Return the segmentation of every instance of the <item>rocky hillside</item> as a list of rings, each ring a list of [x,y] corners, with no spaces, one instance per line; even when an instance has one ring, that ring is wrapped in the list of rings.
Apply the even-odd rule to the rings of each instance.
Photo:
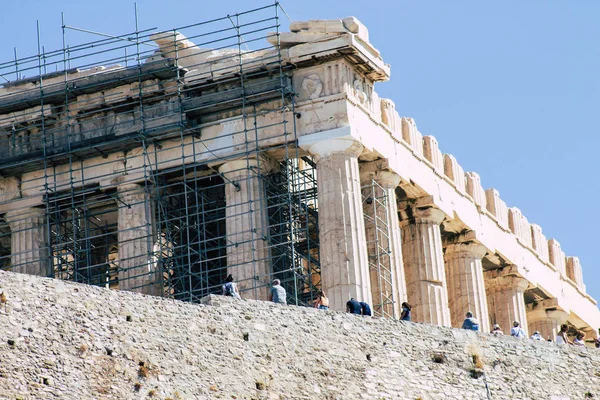
[[[206,298],[206,304],[197,305],[0,271],[0,290],[5,293],[7,302],[0,309],[0,399],[341,399],[575,399],[600,398],[600,351],[592,349],[562,348],[552,343],[492,337],[462,330],[388,320],[358,317],[340,313],[251,301],[238,301],[218,296]]]

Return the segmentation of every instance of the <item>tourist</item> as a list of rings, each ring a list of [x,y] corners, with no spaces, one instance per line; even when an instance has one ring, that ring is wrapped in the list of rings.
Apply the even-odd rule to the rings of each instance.
[[[351,298],[346,304],[346,311],[353,314],[361,315],[361,311],[362,311],[360,303],[353,298]]]
[[[535,331],[530,338],[530,339],[534,340],[543,341],[544,339],[540,333],[538,332],[540,331]]]
[[[411,321],[411,309],[412,307],[407,302],[403,302],[401,305],[402,307],[402,311],[400,316],[400,320],[405,321]]]
[[[585,347],[585,341],[583,340],[585,336],[585,333],[581,331],[578,331],[576,335],[576,337],[573,341],[573,344],[577,346]]]
[[[493,327],[492,331],[489,333],[496,336],[503,336],[504,334],[502,330],[501,329],[499,324],[494,324]]]
[[[526,337],[525,332],[520,326],[520,325],[519,321],[514,321],[513,324],[513,326],[510,331],[511,336],[521,339],[522,339]]]
[[[317,298],[314,303],[314,307],[323,310],[328,310],[329,308],[329,299],[328,299],[323,291],[320,291]]]
[[[280,279],[276,279],[272,281],[272,286],[270,290],[271,294],[270,295],[271,299],[274,303],[285,304],[286,304],[286,291],[281,285]]]
[[[241,297],[238,290],[237,285],[234,281],[234,279],[230,273],[226,278],[225,282],[226,282],[222,287],[222,293],[224,296],[228,296],[233,297],[239,299],[241,299]]]
[[[364,316],[372,316],[372,313],[371,308],[368,303],[367,303],[363,301],[359,303],[361,308],[361,314]]]
[[[594,339],[594,343],[596,348],[600,348],[600,331],[600,327],[598,330],[599,336],[599,337],[598,337]]]
[[[479,331],[479,323],[477,319],[473,317],[473,313],[469,310],[465,315],[466,317],[463,323],[462,328],[463,329],[478,331]]]
[[[573,344],[568,338],[568,337],[567,333],[569,328],[567,324],[562,324],[559,332],[556,337],[556,343],[560,345]]]

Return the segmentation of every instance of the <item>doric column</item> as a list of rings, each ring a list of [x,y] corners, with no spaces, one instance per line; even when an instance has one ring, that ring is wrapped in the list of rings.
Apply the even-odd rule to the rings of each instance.
[[[432,207],[416,207],[410,206],[402,211],[402,248],[405,270],[407,293],[407,300],[412,306],[413,320],[443,326],[450,326],[451,322],[448,304],[447,286],[444,265],[440,224],[446,215],[440,210]]]
[[[536,331],[539,331],[543,338],[555,341],[557,333],[560,331],[560,325],[566,323],[569,313],[566,311],[558,307],[556,299],[549,299],[538,302],[535,302],[527,305],[527,316],[529,332],[532,333]]]
[[[317,170],[320,258],[322,288],[330,300],[330,306],[335,310],[341,311],[345,309],[345,304],[351,297],[372,304],[364,221],[358,162],[358,157],[363,149],[362,144],[351,139],[339,138],[307,145],[308,150],[316,159]]]
[[[153,260],[153,252],[155,239],[153,211],[150,196],[142,185],[132,183],[119,185],[117,189],[119,198],[118,219],[118,236],[119,246],[118,251],[119,261],[118,278],[120,290],[127,290],[157,296],[162,295],[162,272]]]
[[[365,227],[370,269],[371,292],[377,315],[400,318],[400,304],[406,300],[406,285],[402,255],[401,236],[395,190],[400,181],[400,177],[395,173],[381,170],[369,171],[369,167],[361,164],[361,183],[363,187],[363,210],[365,217]],[[380,310],[376,308],[378,304],[383,305]]]
[[[227,272],[233,276],[237,283],[242,297],[261,300],[268,300],[268,286],[270,278],[270,268],[268,244],[268,231],[267,210],[263,184],[260,175],[262,166],[257,159],[244,159],[227,162],[220,167],[219,171],[225,178],[227,253]]]
[[[51,265],[48,252],[48,233],[46,225],[45,209],[33,208],[27,208],[5,212],[5,218],[11,229],[11,257],[12,271],[15,272],[41,276],[51,276]]]
[[[484,275],[491,324],[498,323],[505,332],[508,332],[513,325],[513,321],[519,321],[520,325],[526,332],[528,328],[526,310],[524,299],[524,292],[528,286],[528,280],[512,273],[512,267],[506,271],[494,270],[485,272]]]
[[[444,255],[448,290],[449,305],[452,323],[453,327],[461,327],[467,311],[472,311],[474,315],[480,322],[480,331],[485,332],[490,332],[489,317],[482,265],[482,259],[486,253],[486,248],[482,245],[474,242],[453,243],[446,246]]]

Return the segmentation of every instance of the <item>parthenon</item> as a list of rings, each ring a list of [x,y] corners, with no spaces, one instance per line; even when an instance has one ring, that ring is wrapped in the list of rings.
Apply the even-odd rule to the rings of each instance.
[[[400,116],[392,99],[379,98],[374,86],[390,78],[390,68],[369,39],[367,28],[356,18],[294,22],[283,32],[276,5],[169,31],[138,32],[0,64],[0,74],[15,77],[0,88],[0,266],[7,271],[37,275],[194,302],[211,293],[220,293],[225,276],[233,274],[245,299],[267,300],[270,281],[280,279],[292,304],[310,306],[320,290],[328,295],[333,309],[342,311],[351,297],[371,303],[378,317],[399,318],[401,302],[413,304],[413,321],[459,328],[467,311],[472,311],[486,333],[495,322],[508,330],[515,319],[528,331],[553,339],[562,323],[584,333],[591,343],[600,327],[600,312],[594,299],[587,294],[578,257],[565,255],[558,240],[545,238],[541,227],[530,222],[517,207],[508,207],[494,188],[485,189],[477,172],[465,172],[454,156],[442,153],[435,137],[421,135],[413,118]]]

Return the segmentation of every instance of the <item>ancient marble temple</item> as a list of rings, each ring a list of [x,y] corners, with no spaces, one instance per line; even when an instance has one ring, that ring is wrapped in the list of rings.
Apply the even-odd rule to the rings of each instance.
[[[390,78],[390,68],[369,39],[367,28],[354,18],[292,22],[289,32],[270,33],[258,51],[240,53],[230,49],[206,50],[175,31],[150,36],[157,48],[133,73],[126,67],[98,67],[15,81],[0,88],[0,115],[5,161],[0,161],[0,212],[3,216],[3,268],[17,272],[61,278],[173,298],[192,282],[218,292],[225,275],[233,274],[244,297],[267,300],[269,282],[280,276],[296,299],[312,285],[326,293],[334,310],[344,310],[346,301],[352,297],[375,304],[378,315],[397,318],[403,301],[411,303],[414,322],[460,327],[467,311],[472,311],[485,332],[498,322],[506,333],[516,320],[530,334],[537,329],[545,338],[554,338],[561,323],[585,332],[588,341],[596,337],[600,316],[596,301],[587,294],[578,258],[566,256],[556,239],[546,239],[540,226],[529,222],[517,207],[508,207],[495,188],[485,189],[477,172],[465,172],[454,156],[442,153],[435,137],[421,135],[413,118],[401,116],[392,99],[379,98],[373,86]],[[285,216],[290,222],[279,231],[275,230],[271,177],[290,164],[312,166],[314,180],[303,184],[304,192],[314,191],[315,199],[298,208],[317,216],[309,234],[319,252],[294,247],[286,268],[280,267],[286,252],[276,250],[274,232],[280,232],[280,244],[295,240],[291,226],[304,226],[307,218]],[[196,235],[221,240],[210,249],[198,250],[190,244]],[[293,287],[289,273],[300,270],[312,277]],[[268,96],[273,75],[288,91]],[[202,232],[190,230],[203,218],[211,218],[215,216]],[[212,201],[219,204],[209,211],[189,206]],[[175,201],[187,212],[172,212]],[[41,80],[48,89],[40,95]],[[312,298],[297,301],[310,306]],[[59,95],[67,85],[70,94]],[[187,268],[197,275],[184,275]]]

